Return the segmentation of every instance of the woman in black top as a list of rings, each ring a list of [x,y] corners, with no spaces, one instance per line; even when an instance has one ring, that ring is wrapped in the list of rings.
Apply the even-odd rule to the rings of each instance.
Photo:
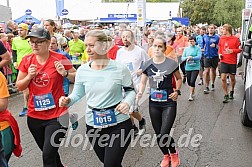
[[[180,163],[178,156],[178,152],[175,148],[175,143],[173,138],[169,134],[175,120],[177,107],[177,98],[180,91],[182,81],[181,76],[179,70],[179,63],[169,58],[165,57],[164,53],[166,49],[166,43],[165,39],[161,38],[155,38],[153,45],[153,51],[154,57],[148,61],[143,65],[143,73],[141,79],[140,88],[137,97],[141,98],[143,93],[145,89],[146,83],[149,77],[150,85],[149,110],[150,117],[153,127],[157,136],[157,141],[160,148],[164,155],[164,158],[161,163],[161,167],[168,167],[171,160],[172,167],[177,167]],[[172,78],[173,74],[176,79],[176,90],[173,89]]]

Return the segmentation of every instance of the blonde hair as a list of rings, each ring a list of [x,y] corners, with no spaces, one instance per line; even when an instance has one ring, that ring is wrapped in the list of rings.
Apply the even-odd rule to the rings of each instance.
[[[106,50],[110,49],[110,48],[112,44],[112,38],[108,35],[102,30],[98,30],[97,29],[93,30],[88,31],[87,35],[86,33],[86,38],[89,37],[93,37],[97,38],[97,41],[100,42],[105,42],[106,44]]]
[[[86,37],[92,36],[90,37],[96,37],[97,39],[97,41],[106,42],[112,41],[112,38],[110,36],[106,35],[106,33],[102,30],[93,30],[89,31],[86,35]]]
[[[229,24],[224,24],[222,27],[226,29],[231,35],[232,33],[232,26]]]

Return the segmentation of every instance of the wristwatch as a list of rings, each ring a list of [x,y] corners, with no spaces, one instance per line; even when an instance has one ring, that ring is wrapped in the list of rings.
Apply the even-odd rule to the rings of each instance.
[[[181,95],[181,91],[177,89],[174,91],[178,93],[178,95]]]
[[[69,74],[67,70],[65,70],[65,74],[64,77],[68,77],[68,73]]]

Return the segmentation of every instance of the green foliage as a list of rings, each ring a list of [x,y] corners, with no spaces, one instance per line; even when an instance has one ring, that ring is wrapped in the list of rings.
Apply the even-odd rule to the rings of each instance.
[[[183,17],[186,17],[190,18],[191,24],[194,25],[200,23],[205,23],[212,24],[212,23],[219,26],[226,23],[230,24],[234,27],[238,27],[241,26],[241,22],[242,10],[244,8],[245,0],[193,0],[185,0],[181,3],[181,7],[183,8]]]
[[[136,2],[136,0],[102,0],[102,2]],[[179,2],[179,0],[146,0],[146,2]]]

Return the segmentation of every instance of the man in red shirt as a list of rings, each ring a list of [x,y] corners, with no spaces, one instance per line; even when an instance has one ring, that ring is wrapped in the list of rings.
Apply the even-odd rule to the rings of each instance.
[[[224,98],[223,103],[228,103],[229,98],[230,99],[233,99],[234,89],[235,84],[236,80],[235,81],[236,70],[237,58],[237,54],[241,52],[239,39],[236,37],[232,35],[232,26],[228,24],[224,24],[226,25],[223,25],[223,36],[221,36],[219,43],[219,56],[221,64],[220,63],[220,68],[222,83],[222,87],[225,94]],[[231,79],[231,90],[229,96],[228,93],[227,83],[226,80],[227,75],[228,73]]]

